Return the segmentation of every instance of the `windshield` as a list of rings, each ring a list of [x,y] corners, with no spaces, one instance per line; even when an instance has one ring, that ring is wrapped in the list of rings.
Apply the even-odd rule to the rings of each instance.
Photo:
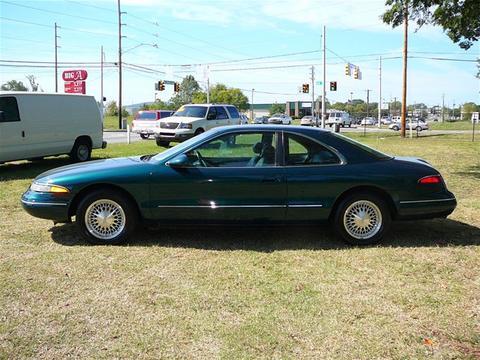
[[[171,116],[195,117],[201,118],[205,117],[207,109],[207,107],[203,106],[182,106]]]
[[[390,159],[393,157],[389,155],[384,153],[383,153],[368,146],[352,139],[343,135],[336,133],[331,132],[331,135],[351,144],[367,152],[372,155],[378,159]]]
[[[145,120],[156,120],[156,113],[152,112],[139,112],[136,117],[136,119]]]

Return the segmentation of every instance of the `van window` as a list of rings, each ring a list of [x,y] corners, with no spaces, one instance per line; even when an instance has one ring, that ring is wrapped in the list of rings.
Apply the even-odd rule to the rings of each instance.
[[[217,115],[217,119],[219,120],[224,119],[228,119],[228,116],[226,111],[224,107],[222,106],[216,106]]]
[[[136,117],[137,120],[156,120],[156,113],[154,112],[139,112]]]
[[[20,121],[19,113],[18,108],[17,101],[15,97],[0,97],[0,111],[3,111],[4,115],[4,120],[0,119],[0,122],[13,122]]]
[[[231,119],[232,118],[239,118],[239,113],[237,109],[235,108],[237,107],[231,106],[227,106],[228,111],[229,111]]]

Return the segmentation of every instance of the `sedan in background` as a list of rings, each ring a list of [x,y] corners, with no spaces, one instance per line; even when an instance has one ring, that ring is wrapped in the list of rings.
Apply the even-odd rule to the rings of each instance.
[[[406,126],[406,130],[410,130],[410,128],[414,131],[419,131],[428,130],[429,128],[428,123],[421,121],[412,121],[410,122],[407,118]],[[392,123],[388,128],[395,131],[399,131],[401,128],[401,123],[397,122],[396,123]]]
[[[374,118],[372,117],[365,117],[360,123],[360,125],[367,126],[371,126],[376,125],[376,122]]]
[[[301,118],[300,125],[303,126],[316,126],[317,118],[312,116],[308,115]]]
[[[269,124],[277,124],[290,125],[292,121],[292,118],[289,116],[285,114],[275,114],[269,118],[268,121]]]
[[[80,233],[89,242],[100,244],[117,244],[125,241],[133,234],[138,223],[155,221],[171,224],[306,224],[331,223],[337,236],[351,244],[360,245],[378,242],[387,235],[392,220],[431,218],[445,218],[456,208],[456,197],[448,190],[440,173],[425,160],[411,157],[392,157],[342,135],[312,127],[265,125],[240,126],[236,125],[210,130],[156,155],[149,155],[101,160],[53,169],[36,177],[21,199],[24,209],[33,216],[52,220],[56,223],[69,222],[74,216]]]
[[[268,116],[259,116],[255,117],[255,118],[253,122],[255,124],[268,124]]]

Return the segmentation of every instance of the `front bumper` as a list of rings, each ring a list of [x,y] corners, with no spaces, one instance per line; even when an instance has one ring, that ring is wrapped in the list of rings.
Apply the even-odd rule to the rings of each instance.
[[[414,200],[409,200],[399,201],[398,208],[398,219],[408,220],[409,219],[426,219],[446,217],[452,213],[456,207],[457,203],[455,196],[449,192],[443,197],[434,199]]]
[[[155,133],[155,138],[164,141],[177,142],[181,142],[187,140],[191,138],[196,135],[192,132],[182,131],[183,132],[178,131],[176,132],[160,131]]]
[[[68,213],[70,198],[65,195],[60,196],[49,193],[43,193],[27,190],[22,196],[21,200],[22,206],[26,212],[35,217],[51,220],[58,222],[70,222],[70,217]]]

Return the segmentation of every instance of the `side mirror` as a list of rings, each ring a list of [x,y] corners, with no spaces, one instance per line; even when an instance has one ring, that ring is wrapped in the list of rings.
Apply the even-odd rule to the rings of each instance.
[[[5,122],[5,113],[4,111],[0,111],[0,122]]]
[[[190,163],[188,158],[185,154],[182,154],[178,155],[166,163],[166,165],[170,167],[175,169],[180,168],[185,168],[190,167]]]

